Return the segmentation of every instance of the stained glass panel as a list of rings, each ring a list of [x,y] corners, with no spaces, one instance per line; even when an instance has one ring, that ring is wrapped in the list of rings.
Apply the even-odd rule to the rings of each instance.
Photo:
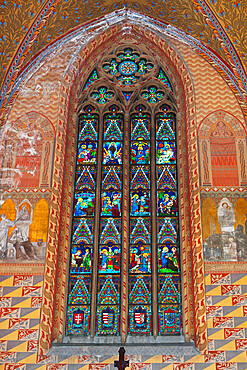
[[[134,305],[129,307],[129,330],[130,334],[134,335],[143,334],[148,335],[152,335],[152,322],[151,309],[150,305]]]
[[[113,165],[122,164],[122,143],[118,142],[104,142],[103,147],[103,164]]]
[[[116,191],[104,191],[106,192],[102,192],[101,199],[101,214],[102,216],[119,217],[121,216],[121,193]]]
[[[159,335],[160,334],[167,334],[165,335],[174,334],[180,334],[181,330],[181,309],[179,305],[160,305],[158,311]]]
[[[132,191],[131,191],[130,195],[131,203],[130,208],[131,206],[130,212],[131,216],[136,216],[141,217],[145,216],[150,215],[150,193],[145,189],[138,188],[140,189]]]
[[[130,305],[147,304],[151,304],[152,298],[152,291],[151,276],[140,275],[138,276],[130,276],[129,281],[129,303]]]
[[[176,162],[176,152],[175,143],[171,141],[164,141],[160,142],[157,142],[157,149],[156,147],[157,155],[157,163],[160,164],[175,164]]]
[[[131,170],[131,189],[140,189],[138,188],[145,189],[150,189],[150,167],[148,166],[133,166]]]
[[[119,276],[115,276],[110,275],[106,276],[99,276],[98,281],[98,304],[107,305],[116,305],[120,303],[120,280]]]
[[[107,305],[105,306],[98,306],[97,309],[97,316],[96,331],[96,335],[115,335],[119,334],[120,317],[119,306]]]
[[[78,145],[78,149],[77,164],[96,164],[97,152],[96,143],[92,141],[88,140],[89,141],[79,142]]]
[[[90,306],[70,306],[68,307],[67,318],[67,334],[74,334],[89,335],[90,331]]]
[[[166,275],[159,275],[158,280],[158,303],[161,304],[180,304],[180,275],[173,275],[170,274]]]
[[[87,189],[84,190],[86,191],[81,192],[77,192],[75,195],[74,217],[89,217],[94,215],[95,197],[95,193],[91,191],[87,191]]]
[[[107,244],[101,245],[99,249],[99,273],[109,273],[111,274],[116,273],[120,273],[121,253],[120,254],[121,249],[121,245],[114,245],[114,244],[110,242]]]
[[[157,228],[158,243],[164,243],[168,241],[175,244],[178,240],[178,219],[176,218],[170,218],[166,217],[168,218],[158,218],[157,223],[158,227]]]
[[[163,166],[157,166],[157,185],[158,189],[166,189],[164,188],[175,189],[177,186],[177,181],[176,166],[174,165],[165,165]]]
[[[143,141],[139,141],[137,142],[132,142],[131,147],[131,164],[149,164],[150,162],[150,143],[148,142]]]
[[[151,246],[146,244],[142,243],[139,242],[138,244],[130,245],[129,262],[129,272],[132,274],[147,273],[151,273]]]
[[[122,170],[120,166],[104,166],[102,170],[102,189],[105,190],[113,189],[114,190],[121,190],[122,188]]]
[[[140,242],[144,243],[145,244],[149,244],[151,241],[151,222],[150,218],[138,218],[136,219],[131,219],[130,224],[130,243],[132,244],[136,244]]]
[[[75,190],[80,190],[84,188],[86,188],[89,190],[94,190],[95,188],[96,170],[94,166],[80,166],[82,167],[78,167],[76,174],[76,186]]]
[[[157,192],[157,200],[158,212],[158,216],[178,216],[177,199],[177,192],[173,190],[169,189],[165,189]]]
[[[160,81],[167,87],[172,90],[171,84],[170,83],[165,73],[161,68],[159,71],[158,77],[157,77],[159,81]]]
[[[69,296],[68,303],[72,305],[89,305],[91,301],[91,279],[88,275],[84,277],[80,275],[76,276],[72,276],[70,280],[69,287]]]
[[[109,244],[107,243],[111,242],[114,244],[120,244],[121,242],[121,219],[106,218],[108,219],[101,218],[100,225],[100,244]]]
[[[71,264],[70,273],[73,274],[78,274],[91,273],[92,271],[92,265],[93,255],[92,250],[93,252],[93,247],[94,246],[83,243],[79,243],[81,244],[72,245],[71,256]]]

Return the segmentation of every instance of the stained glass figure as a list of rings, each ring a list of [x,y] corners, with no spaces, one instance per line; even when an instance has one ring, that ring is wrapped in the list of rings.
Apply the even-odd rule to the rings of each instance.
[[[89,141],[79,142],[78,145],[78,150],[77,163],[80,164],[96,164],[97,152],[96,146],[96,142],[95,142],[88,140]]]
[[[71,262],[70,273],[73,274],[78,274],[91,273],[92,271],[92,265],[93,253],[92,255],[93,246],[84,243],[80,243],[72,246],[71,255]]]
[[[174,165],[165,165],[163,166],[157,166],[157,183],[158,189],[166,189],[164,188],[174,189],[177,187],[177,183],[176,166]]]
[[[154,86],[151,86],[149,87],[141,93],[141,97],[146,100],[150,103],[153,104],[157,103],[162,100],[162,99],[165,95],[163,91],[159,90],[158,88]]]
[[[114,96],[114,94],[111,90],[110,92],[107,87],[103,86],[102,86],[98,88],[98,89],[91,93],[91,98],[95,100],[100,104],[104,104],[111,100]]]
[[[158,311],[158,319],[159,335],[162,335],[167,334],[165,335],[174,334],[180,334],[181,330],[181,309],[179,305],[160,305]]]
[[[137,244],[138,242],[142,242],[145,244],[149,244],[151,241],[151,223],[150,218],[139,218],[137,219],[131,219],[130,224],[130,243],[133,244]]]
[[[177,201],[177,195],[176,191],[168,189],[163,189],[165,190],[159,191],[157,193],[157,200],[158,212],[158,216],[177,216],[178,214]]]
[[[69,295],[68,304],[73,305],[89,305],[91,300],[91,278],[87,276],[84,277],[80,275],[76,276],[72,276],[70,280]]]
[[[139,241],[139,243],[138,244],[130,245],[129,262],[129,272],[132,274],[147,273],[151,273],[151,246],[146,244],[144,244]]]
[[[165,217],[167,218],[158,218],[157,222],[158,228],[157,227],[158,239],[158,243],[164,243],[168,241],[172,243],[173,244],[177,243],[178,239],[178,219],[176,218],[171,218]]]
[[[119,306],[108,305],[102,306],[102,305],[97,307],[97,314],[96,335],[115,335],[119,334],[119,323],[120,321]]]
[[[120,217],[121,215],[121,193],[116,191],[106,191],[102,193],[101,200],[101,215],[103,216]]]
[[[133,166],[131,169],[131,184],[130,188],[133,189],[140,189],[138,188],[145,189],[150,189],[150,167],[148,166]]]
[[[180,275],[174,275],[169,274],[165,275],[159,275],[158,280],[158,303],[161,304],[180,304]]]
[[[120,250],[121,252],[121,246],[117,245],[112,244],[114,243],[108,242],[110,243],[106,244],[100,246],[99,255],[99,273],[111,273],[109,274],[115,273],[119,273],[120,271],[120,265],[121,255]]]
[[[141,217],[145,216],[150,215],[150,192],[145,189],[138,188],[140,189],[132,191],[131,190],[130,197],[131,202],[130,207],[130,212],[131,216],[136,216]]]
[[[107,164],[111,165],[118,164],[122,164],[122,143],[118,142],[104,142],[103,147],[103,164]]]
[[[157,163],[160,164],[175,164],[176,162],[176,152],[175,143],[171,141],[161,141],[163,142],[159,142],[158,141],[156,150],[157,152]]]
[[[114,244],[120,244],[121,242],[121,219],[115,219],[109,218],[107,219],[101,218],[100,225],[100,243],[103,244],[107,244],[111,242]]]
[[[67,320],[67,334],[72,334],[89,335],[90,329],[89,331],[90,319],[90,306],[83,306],[79,305],[81,306],[70,306],[68,307]]]
[[[158,272],[161,273],[166,273],[179,272],[179,250],[177,245],[166,242],[167,243],[158,246]]]
[[[136,334],[140,334],[151,335],[152,333],[152,329],[151,310],[150,305],[131,305],[129,308],[129,332],[134,335]]]
[[[80,190],[84,188],[86,188],[89,190],[94,190],[95,188],[96,170],[94,166],[80,166],[82,167],[78,167],[76,174],[76,190]]]
[[[129,303],[130,305],[143,304],[151,304],[152,296],[152,291],[151,276],[140,275],[138,276],[130,276],[129,281]]]
[[[93,192],[87,191],[87,188],[85,191],[76,193],[75,196],[74,216],[77,217],[89,217],[94,215],[95,197],[95,193]]]
[[[164,71],[160,68],[159,73],[157,79],[163,83],[166,87],[172,90],[171,84],[170,83]]]
[[[131,163],[134,164],[149,164],[150,162],[150,146],[149,142],[145,142],[140,140],[140,141],[131,143]]]

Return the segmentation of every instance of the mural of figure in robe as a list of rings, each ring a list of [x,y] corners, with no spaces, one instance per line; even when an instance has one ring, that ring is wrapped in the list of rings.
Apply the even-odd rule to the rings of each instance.
[[[235,204],[227,198],[225,197],[219,201],[218,205],[212,199],[208,198],[204,200],[202,208],[202,226],[203,236],[204,256],[205,260],[212,261],[226,261],[239,262],[247,260],[247,237],[244,232],[244,229],[246,217],[245,218],[247,204],[246,200],[239,198]]]

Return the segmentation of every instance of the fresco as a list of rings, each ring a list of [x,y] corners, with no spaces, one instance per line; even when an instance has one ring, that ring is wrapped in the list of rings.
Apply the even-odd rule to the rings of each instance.
[[[44,199],[40,199],[34,206],[28,199],[24,199],[17,207],[12,199],[8,199],[3,204],[0,210],[0,262],[26,262],[44,262],[46,250],[49,213],[49,207],[47,201]]]
[[[235,262],[247,260],[247,202],[243,195],[244,194],[238,194],[238,199],[236,199],[236,193],[234,196],[221,198],[213,196],[210,198],[206,198],[202,203],[202,221],[203,237],[204,259],[207,261],[231,261]]]

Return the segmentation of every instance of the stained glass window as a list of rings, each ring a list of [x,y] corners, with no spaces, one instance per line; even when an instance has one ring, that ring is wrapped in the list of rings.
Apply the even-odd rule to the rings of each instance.
[[[103,58],[100,66],[93,69],[84,86],[78,124],[78,138],[72,230],[67,320],[66,334],[89,336],[120,336],[122,326],[130,336],[141,335],[148,336],[181,334],[181,311],[178,200],[176,154],[176,108],[170,98],[171,84],[158,62],[146,52],[142,52],[133,45],[120,48]],[[127,301],[128,321],[123,320]],[[128,291],[127,298],[124,291]]]

